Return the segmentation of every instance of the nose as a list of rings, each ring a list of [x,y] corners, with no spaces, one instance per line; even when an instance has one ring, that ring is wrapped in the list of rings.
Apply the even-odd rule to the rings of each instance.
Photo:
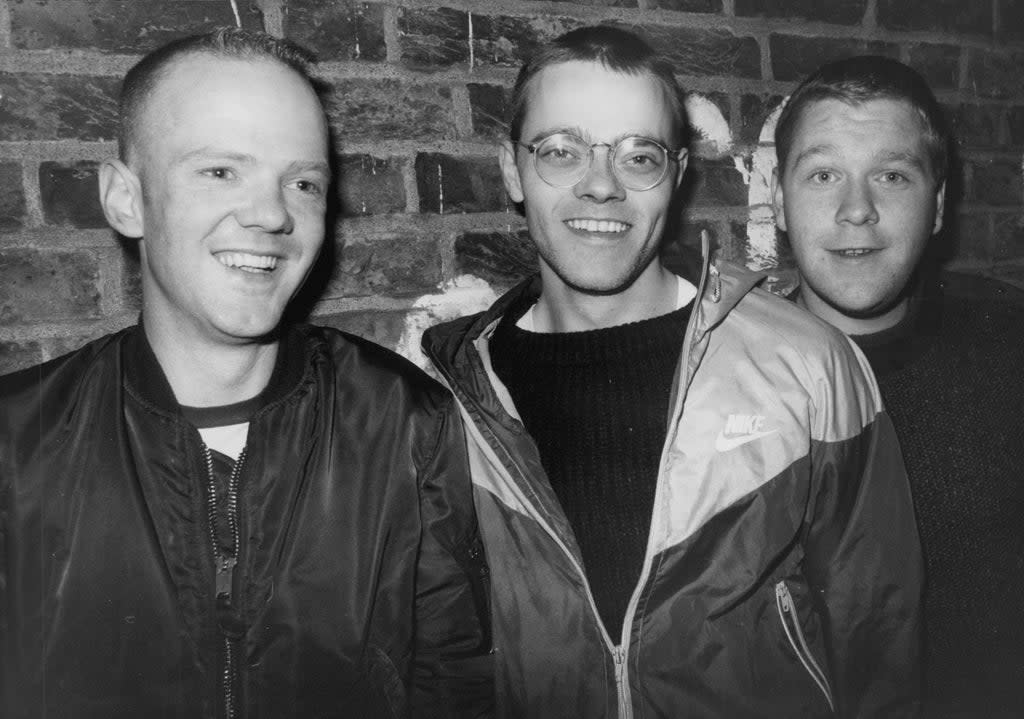
[[[288,207],[283,188],[276,183],[264,183],[257,187],[252,187],[243,205],[236,213],[237,220],[242,227],[261,230],[265,232],[279,234],[290,234],[294,227],[294,220]]]
[[[614,200],[621,200],[625,198],[625,188],[620,184],[611,167],[610,148],[599,146],[590,148],[590,161],[587,171],[581,180],[573,187],[574,193],[580,199],[586,198],[598,203],[602,203]],[[602,154],[598,154],[599,149]]]
[[[849,182],[843,190],[836,216],[837,222],[857,225],[877,223],[879,219],[874,199],[870,189],[865,182]]]

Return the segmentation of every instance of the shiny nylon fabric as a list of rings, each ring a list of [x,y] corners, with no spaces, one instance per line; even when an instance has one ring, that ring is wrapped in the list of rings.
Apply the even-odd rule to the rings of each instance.
[[[649,540],[644,586],[640,587],[627,637],[628,711],[637,717],[830,716],[828,703],[789,645],[776,608],[775,584],[784,581],[792,594],[805,638],[828,676],[842,716],[913,715],[917,709],[921,564],[909,493],[894,436],[863,358],[845,337],[803,311],[752,287],[758,278],[745,270],[722,266],[720,302],[705,293],[692,321],[662,465]],[[524,284],[484,314],[427,331],[424,347],[455,391],[467,419],[477,505],[492,574],[500,715],[509,717],[618,716],[612,644],[620,644],[621,627],[612,627],[605,641],[578,568],[570,528],[545,499],[551,490],[536,457],[536,447],[503,405],[486,364],[487,332],[517,293],[537,290]],[[767,435],[724,451],[715,450],[716,439],[736,414],[761,416]]]
[[[303,365],[295,385],[252,417],[240,492],[241,543],[234,600],[248,627],[240,655],[238,716],[400,716],[409,704],[428,705],[442,689],[446,658],[483,652],[478,610],[465,573],[452,557],[466,555],[476,536],[460,422],[447,393],[404,360],[365,341],[329,330],[303,328],[295,339]],[[0,549],[3,662],[0,698],[2,716],[152,717],[213,717],[221,715],[220,673],[223,641],[213,611],[214,573],[202,485],[206,479],[197,432],[170,408],[159,406],[143,387],[124,387],[121,348],[133,328],[45,366],[0,380]]]

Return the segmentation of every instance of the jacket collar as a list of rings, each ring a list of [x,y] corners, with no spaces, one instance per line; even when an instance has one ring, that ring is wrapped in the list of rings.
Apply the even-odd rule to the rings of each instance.
[[[541,277],[536,273],[519,283],[497,300],[488,310],[429,329],[424,335],[423,346],[426,353],[444,373],[453,370],[462,377],[471,366],[476,353],[469,351],[472,344],[482,336],[489,335],[510,307],[518,302],[539,297],[541,290]],[[690,342],[699,342],[705,334],[719,324],[743,297],[764,279],[765,273],[752,271],[727,261],[711,262],[709,243],[706,233],[702,233],[703,266],[698,281],[697,305],[690,321],[693,330]]]
[[[125,382],[131,391],[150,405],[167,414],[179,415],[181,410],[164,372],[158,361],[146,336],[145,328],[140,319],[139,325],[128,330],[121,351]],[[301,326],[286,329],[282,334],[274,369],[267,386],[261,394],[259,406],[262,408],[280,399],[291,392],[301,380],[305,369],[305,333]]]

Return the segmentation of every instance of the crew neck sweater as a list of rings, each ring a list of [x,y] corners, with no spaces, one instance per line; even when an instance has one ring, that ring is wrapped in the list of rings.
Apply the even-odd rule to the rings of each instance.
[[[524,425],[537,444],[542,465],[573,530],[598,611],[611,637],[618,636],[641,569],[647,544],[660,459],[666,435],[670,396],[690,312],[689,306],[655,318],[602,329],[563,333],[534,333],[515,326],[533,301],[512,307],[498,325],[489,344],[494,371],[507,388]]]
[[[884,404],[897,431],[912,489],[926,567],[925,614],[925,718],[1024,717],[1024,471],[1024,302],[1020,291],[997,282],[948,275],[943,283],[913,298],[908,315],[897,326],[875,334],[851,337],[866,354],[876,375]]]

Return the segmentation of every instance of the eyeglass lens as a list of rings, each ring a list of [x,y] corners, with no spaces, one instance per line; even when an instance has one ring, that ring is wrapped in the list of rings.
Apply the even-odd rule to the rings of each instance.
[[[668,161],[666,150],[657,143],[642,137],[630,137],[622,139],[610,152],[611,168],[617,179],[624,187],[637,191],[651,189],[665,177]],[[537,172],[544,181],[556,187],[570,187],[579,182],[586,174],[593,159],[592,145],[571,134],[555,134],[544,139],[536,146],[535,157]]]

